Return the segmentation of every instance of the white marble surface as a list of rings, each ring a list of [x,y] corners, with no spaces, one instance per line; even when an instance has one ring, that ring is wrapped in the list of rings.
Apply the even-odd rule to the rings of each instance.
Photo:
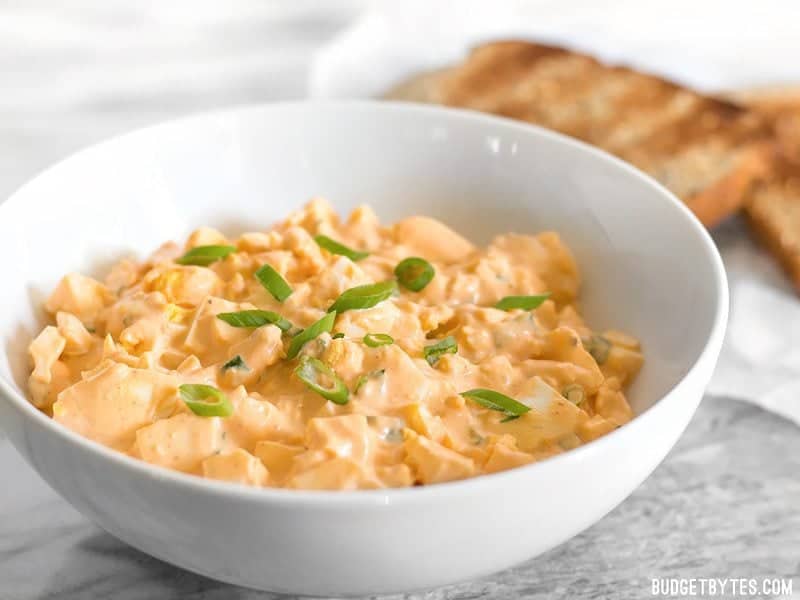
[[[0,199],[45,165],[82,146],[128,129],[192,111],[234,103],[301,97],[306,93],[306,71],[313,52],[351,18],[359,1],[269,3],[256,0],[175,2],[99,0],[48,1],[20,0],[0,3]],[[482,580],[417,595],[408,598],[648,598],[651,577],[700,577],[795,576],[795,589],[800,591],[800,438],[797,427],[755,407],[722,398],[707,398],[680,443],[656,472],[635,494],[589,531],[534,561]],[[0,600],[111,598],[134,599],[194,598],[199,600],[274,597],[220,584],[179,570],[128,548],[90,523],[59,498],[27,467],[7,443],[0,443]],[[716,234],[720,246],[748,244],[740,223],[734,222]],[[476,539],[476,552],[488,552]]]

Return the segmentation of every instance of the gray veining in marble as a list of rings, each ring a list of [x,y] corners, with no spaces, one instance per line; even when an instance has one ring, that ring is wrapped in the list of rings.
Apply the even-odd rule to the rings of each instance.
[[[180,2],[76,0],[69,3],[41,0],[0,2],[0,199],[41,168],[77,148],[128,129],[189,112],[229,104],[304,96],[306,70],[313,52],[350,19],[359,1],[277,3],[254,0]],[[429,599],[515,598],[649,598],[650,577],[685,577],[794,576],[795,591],[800,591],[800,436],[797,427],[757,408],[731,400],[707,397],[683,438],[656,472],[625,502],[588,531],[535,560],[487,578],[426,593],[390,598]],[[275,598],[271,595],[231,587],[177,569],[125,546],[89,522],[47,488],[5,441],[0,444],[0,600],[119,598],[123,600],[189,598],[200,600]],[[476,539],[476,552],[487,552]],[[724,244],[731,231],[717,239]]]

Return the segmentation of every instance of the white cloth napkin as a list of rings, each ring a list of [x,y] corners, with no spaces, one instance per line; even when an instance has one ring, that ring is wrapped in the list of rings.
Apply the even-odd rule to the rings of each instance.
[[[725,0],[612,1],[576,0],[528,0],[493,2],[462,0],[456,3],[415,0],[401,3],[376,3],[333,41],[318,52],[312,65],[309,87],[312,97],[375,97],[414,73],[444,66],[462,59],[470,47],[486,40],[515,37],[542,40],[591,52],[606,60],[619,61],[678,80],[702,90],[730,90],[785,83],[800,83],[800,64],[788,58],[800,55],[800,38],[795,27],[800,20],[800,3],[793,0],[762,0],[758,3],[736,3]],[[742,223],[735,220],[714,232],[730,277],[731,311],[728,334],[708,393],[745,400],[800,423],[800,301],[771,259],[752,241]]]
[[[742,223],[723,225],[713,234],[721,251],[728,275],[731,297],[731,306],[728,330],[717,367],[708,388],[710,394],[736,398],[751,402],[800,424],[800,300],[773,259],[756,244]]]

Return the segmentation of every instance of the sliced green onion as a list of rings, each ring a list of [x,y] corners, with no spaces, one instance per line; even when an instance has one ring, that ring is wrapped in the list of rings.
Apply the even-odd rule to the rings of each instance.
[[[369,252],[354,250],[324,235],[318,235],[314,237],[315,242],[322,248],[333,254],[344,256],[355,262],[363,259],[369,256]]]
[[[386,345],[390,345],[394,343],[394,339],[390,335],[382,333],[369,333],[364,336],[363,341],[366,346],[374,348]]]
[[[404,441],[403,429],[405,428],[405,420],[400,418],[373,416],[366,416],[367,425],[374,429],[380,438],[388,442],[397,443]]]
[[[500,420],[500,423],[504,423],[509,422],[515,420],[519,418],[519,415],[508,415],[506,416]]]
[[[207,266],[226,257],[230,254],[236,251],[236,247],[225,245],[209,245],[205,246],[198,246],[191,249],[175,261],[182,265],[192,265]]]
[[[349,391],[343,382],[331,368],[318,359],[313,357],[305,356],[297,367],[294,372],[303,383],[310,389],[330,401],[340,405],[347,404],[349,397]]]
[[[514,309],[531,310],[537,308],[551,296],[550,292],[538,295],[518,296],[507,296],[498,301],[494,306],[495,308],[507,311]]]
[[[395,267],[394,272],[400,284],[407,289],[416,292],[420,291],[428,285],[435,275],[435,271],[432,265],[427,261],[418,257],[410,257],[403,260]]]
[[[291,341],[287,353],[287,358],[291,360],[297,356],[304,345],[321,334],[332,330],[337,313],[335,311],[328,313],[319,320],[314,323],[307,328],[301,331],[294,336]]]
[[[279,302],[283,302],[293,293],[292,289],[283,277],[269,264],[264,264],[255,272],[254,276],[269,293]]]
[[[486,438],[479,433],[478,431],[471,427],[469,429],[469,434],[470,442],[474,445],[482,445],[486,442]]]
[[[345,337],[345,334],[342,332],[337,332],[331,336],[333,340],[334,339],[341,339]]]
[[[404,441],[404,437],[403,430],[399,428],[391,428],[387,430],[383,436],[383,439],[388,442],[393,443],[400,443]]]
[[[562,396],[572,403],[576,405],[580,405],[585,399],[585,392],[582,386],[578,384],[568,384],[562,391]]]
[[[392,295],[397,288],[396,282],[392,280],[382,282],[354,287],[347,290],[341,294],[328,310],[330,312],[344,312],[348,310],[370,308],[387,299]]]
[[[429,365],[434,366],[441,356],[445,354],[453,354],[457,353],[458,348],[456,339],[452,336],[449,336],[434,344],[424,347],[423,351],[423,355]]]
[[[515,419],[530,411],[529,407],[503,394],[493,390],[480,388],[477,388],[461,393],[462,396],[471,400],[486,408],[503,413],[506,417],[500,422],[507,422]]]
[[[234,327],[243,328],[255,328],[270,324],[275,325],[285,332],[292,328],[292,324],[276,312],[254,309],[234,312],[220,313],[216,317]]]
[[[599,366],[607,361],[612,345],[608,339],[601,335],[593,335],[588,338],[583,338],[582,341],[584,347],[595,360]]]
[[[238,369],[249,370],[249,368],[245,362],[240,355],[237,355],[222,365],[221,371],[224,372],[231,368]]]
[[[385,369],[379,369],[360,375],[357,380],[354,389],[354,394],[358,394],[359,391],[363,385],[367,383],[370,379],[378,377],[383,376],[385,372]]]
[[[196,415],[206,417],[227,417],[233,414],[233,406],[225,394],[213,386],[201,384],[184,384],[179,386],[179,393],[182,399],[191,411]]]

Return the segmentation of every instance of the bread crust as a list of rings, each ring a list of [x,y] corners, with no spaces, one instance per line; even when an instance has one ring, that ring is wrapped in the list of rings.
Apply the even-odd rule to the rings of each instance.
[[[800,294],[800,86],[784,86],[739,92],[732,95],[733,99],[743,102],[769,119],[775,133],[774,158],[768,176],[754,187],[744,209],[746,219],[756,237],[782,266],[796,289]]]
[[[770,174],[775,154],[775,145],[767,140],[753,145],[738,168],[701,192],[684,199],[684,201],[702,223],[707,225],[718,223],[737,212],[742,206],[746,206],[748,197],[753,187],[758,185]]]
[[[782,267],[798,293],[800,293],[800,246],[783,237],[782,228],[779,222],[764,213],[763,206],[756,203],[750,203],[745,213],[746,219],[756,239],[763,244]],[[798,201],[800,201],[800,189],[798,192]]]
[[[759,185],[755,190],[744,212],[747,221],[756,237],[781,265],[800,294],[800,220],[797,215],[800,210],[800,166],[794,166],[794,174],[785,174],[774,178]]]

